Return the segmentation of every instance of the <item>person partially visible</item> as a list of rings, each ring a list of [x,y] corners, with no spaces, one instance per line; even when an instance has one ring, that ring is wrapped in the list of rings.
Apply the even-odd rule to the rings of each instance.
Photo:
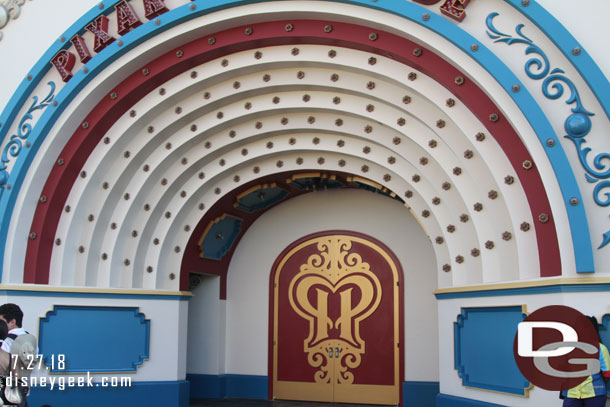
[[[606,382],[610,380],[610,354],[607,347],[603,344],[599,335],[599,327],[596,317],[588,317],[590,321],[595,328],[598,336],[600,350],[599,354],[600,368],[600,372],[594,374],[590,376],[581,384],[571,389],[562,392],[563,402],[563,407],[604,407],[606,404],[607,393]]]
[[[7,337],[2,343],[0,349],[8,353],[10,353],[12,343],[20,335],[27,333],[27,331],[22,328],[23,313],[18,305],[11,303],[7,303],[0,306],[0,320],[5,322],[9,330]]]

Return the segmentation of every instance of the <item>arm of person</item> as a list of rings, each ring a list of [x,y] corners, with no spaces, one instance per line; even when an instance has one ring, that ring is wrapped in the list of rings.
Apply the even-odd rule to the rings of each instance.
[[[600,366],[601,372],[605,382],[610,381],[610,353],[608,349],[604,344],[600,344],[600,357],[599,355],[600,362]]]

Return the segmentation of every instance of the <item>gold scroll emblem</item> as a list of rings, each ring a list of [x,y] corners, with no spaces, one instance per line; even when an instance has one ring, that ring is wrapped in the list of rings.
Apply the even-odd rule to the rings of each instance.
[[[358,253],[349,253],[353,243],[348,236],[329,236],[318,241],[317,246],[318,254],[309,255],[306,263],[299,267],[300,272],[292,279],[289,289],[289,301],[296,314],[309,321],[309,335],[304,341],[304,351],[307,355],[309,365],[318,369],[314,378],[316,383],[331,383],[331,378],[336,376],[336,383],[353,384],[354,374],[347,369],[356,369],[361,363],[362,356],[365,352],[365,342],[360,335],[360,323],[370,316],[377,308],[381,300],[382,291],[380,282],[370,269],[370,265],[362,260]],[[329,296],[339,295],[340,304],[338,312],[329,314]],[[335,375],[329,370],[335,368]],[[336,358],[332,364],[330,358]]]

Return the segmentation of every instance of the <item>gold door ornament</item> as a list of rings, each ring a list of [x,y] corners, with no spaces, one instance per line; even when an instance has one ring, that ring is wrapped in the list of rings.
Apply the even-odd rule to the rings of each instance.
[[[366,351],[366,344],[360,334],[360,323],[371,315],[377,308],[381,300],[382,292],[381,284],[368,263],[363,261],[359,254],[349,252],[352,247],[351,240],[346,236],[330,236],[317,242],[318,253],[310,255],[305,263],[299,267],[300,272],[292,279],[289,289],[289,299],[294,312],[309,322],[309,335],[304,341],[304,351],[310,366],[320,369],[315,373],[315,383],[330,383],[334,376],[335,383],[350,384],[354,382],[354,374],[348,370],[360,366],[362,356]],[[328,297],[337,293],[340,297],[339,315],[334,318],[329,316]],[[338,338],[332,338],[328,332],[333,329],[338,331]],[[312,290],[316,305],[312,305]],[[332,363],[333,353],[336,360]],[[359,295],[359,299],[352,303]]]

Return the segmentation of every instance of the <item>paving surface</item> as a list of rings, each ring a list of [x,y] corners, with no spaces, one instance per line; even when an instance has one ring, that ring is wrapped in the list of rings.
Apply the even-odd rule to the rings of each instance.
[[[341,404],[328,403],[308,402],[282,401],[255,400],[239,399],[229,399],[213,400],[208,399],[204,400],[191,400],[190,407],[332,407],[371,407],[371,405]]]

